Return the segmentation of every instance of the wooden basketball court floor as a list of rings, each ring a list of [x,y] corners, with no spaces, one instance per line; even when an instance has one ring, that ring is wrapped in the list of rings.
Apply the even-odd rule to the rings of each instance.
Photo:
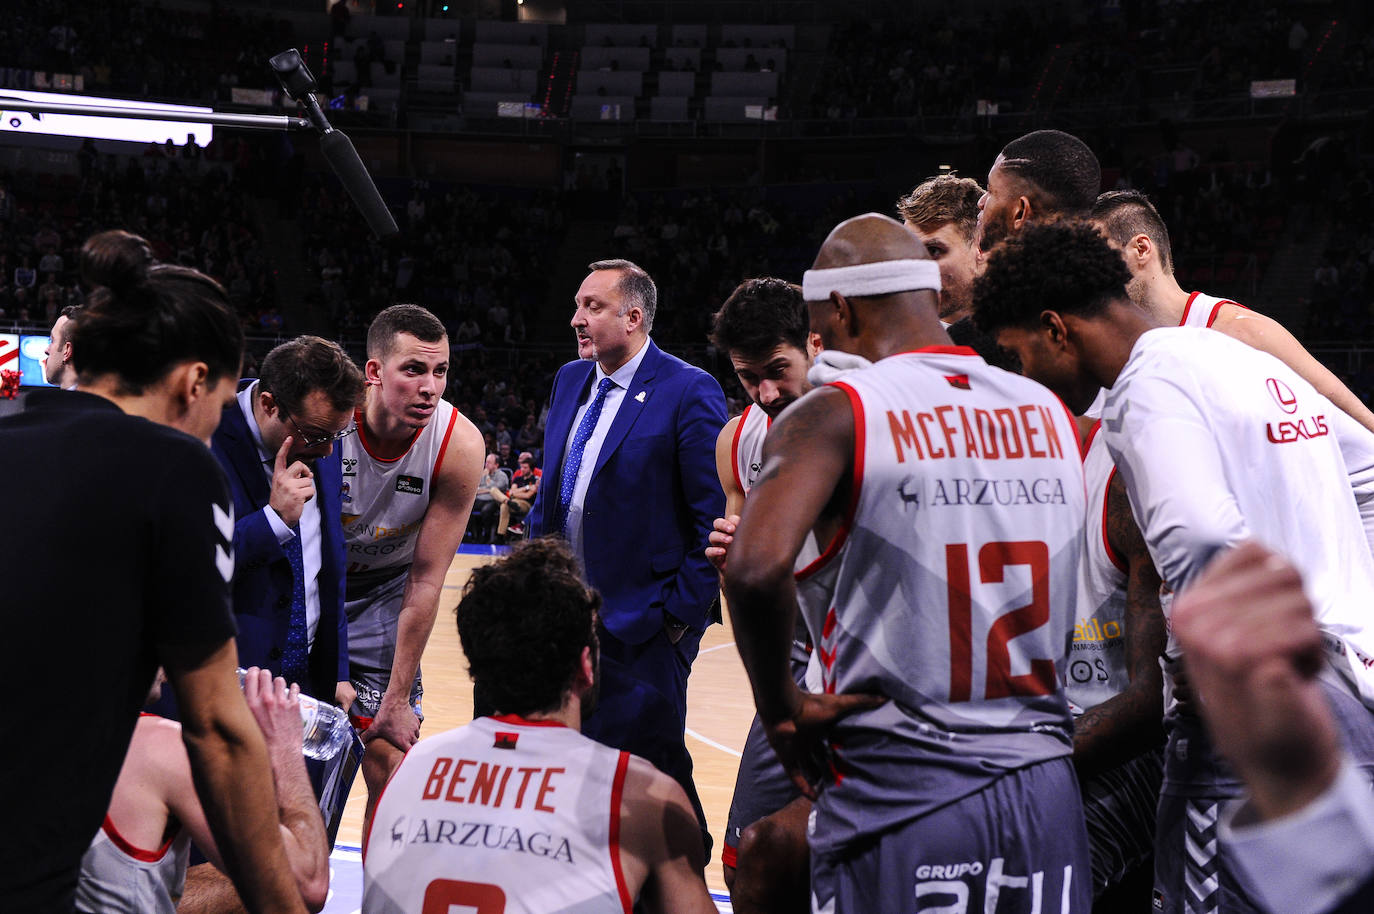
[[[687,745],[695,764],[695,781],[715,844],[707,873],[708,886],[713,893],[724,894],[726,890],[719,857],[741,750],[753,715],[752,697],[727,618],[726,624],[713,626],[706,632],[689,680],[688,702]],[[473,567],[494,561],[494,557],[468,554],[460,551],[449,570],[434,630],[422,660],[424,685],[422,738],[462,725],[472,720],[472,689],[453,614],[462,589]],[[336,842],[341,846],[360,847],[366,791],[360,775],[354,783]]]

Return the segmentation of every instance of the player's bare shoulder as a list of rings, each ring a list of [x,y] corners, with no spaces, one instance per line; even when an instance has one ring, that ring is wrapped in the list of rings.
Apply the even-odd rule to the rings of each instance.
[[[484,456],[484,441],[481,433],[472,421],[455,409],[454,423],[435,475],[435,487],[436,497],[455,497],[453,493],[460,493],[474,490],[481,475]]]

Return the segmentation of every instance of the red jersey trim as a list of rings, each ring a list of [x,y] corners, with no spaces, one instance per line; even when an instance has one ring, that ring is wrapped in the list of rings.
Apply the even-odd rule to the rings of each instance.
[[[609,830],[609,849],[614,876],[624,914],[632,914],[633,900],[624,876],[620,853],[621,807],[624,785],[629,759],[629,752],[621,751],[618,759],[611,792]]]
[[[1216,304],[1210,314],[1206,326],[1210,329],[1217,318],[1222,307],[1226,305],[1234,305],[1243,310],[1250,310],[1245,306],[1237,302],[1223,299]]]
[[[739,465],[738,450],[740,441],[750,410],[754,408],[752,404],[745,408],[741,415],[733,436],[731,446],[732,472],[737,486],[742,493],[746,491],[738,469]]]
[[[450,419],[436,457],[431,476],[431,487],[438,476],[441,465],[451,436],[459,414],[456,408],[450,413]]]
[[[394,457],[389,458],[381,456],[374,451],[367,438],[362,410],[358,408],[355,412],[355,423],[357,427],[357,436],[365,451],[371,458],[383,463],[394,463],[404,457],[419,438],[424,429],[417,429],[404,451]]]
[[[499,715],[491,715],[490,719],[504,724],[533,727],[555,727],[568,728],[562,722],[554,720],[531,720],[515,714],[501,714]]]
[[[1127,564],[1112,546],[1109,540],[1107,530],[1107,516],[1109,504],[1109,495],[1112,482],[1117,473],[1117,469],[1114,465],[1109,473],[1104,490],[1104,500],[1102,514],[1101,535],[1106,554],[1118,570],[1124,574],[1128,574],[1129,570]]]
[[[1082,459],[1085,461],[1093,442],[1101,428],[1101,419],[1095,421],[1088,434],[1086,439],[1080,445]],[[1114,467],[1113,472],[1116,472]]]
[[[845,543],[851,530],[861,493],[866,442],[866,429],[861,399],[856,390],[841,380],[830,385],[844,391],[849,400],[853,415],[855,439],[854,449],[854,468],[851,497],[841,527],[820,556],[803,569],[794,573],[794,580],[803,581],[818,571],[838,553]]]
[[[1085,459],[1088,452],[1087,443],[1081,441],[1078,429],[1078,424],[1074,413],[1069,409],[1067,405],[1057,394],[1053,394],[1064,410],[1067,417],[1073,440],[1078,443],[1081,459]]]
[[[1197,298],[1201,293],[1197,291],[1193,291],[1188,297],[1183,314],[1178,326],[1186,326],[1191,308]]]
[[[722,848],[721,855],[721,861],[723,866],[727,866],[733,868],[737,868],[737,852],[736,848],[726,843]]]
[[[173,832],[172,836],[156,851],[146,850],[135,846],[122,836],[107,813],[102,823],[102,829],[112,843],[128,856],[141,862],[154,863],[161,861],[176,838],[179,828]]]
[[[896,354],[900,355],[911,354],[938,354],[979,357],[977,352],[970,347],[954,345],[933,345],[905,351]]]

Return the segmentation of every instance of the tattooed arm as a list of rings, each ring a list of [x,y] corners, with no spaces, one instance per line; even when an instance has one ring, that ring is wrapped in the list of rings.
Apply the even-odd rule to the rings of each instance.
[[[1123,763],[1162,742],[1162,676],[1158,659],[1165,649],[1166,631],[1159,599],[1160,579],[1134,518],[1120,473],[1113,473],[1108,490],[1105,529],[1108,544],[1127,564],[1125,627],[1124,635],[1129,687],[1106,701],[1087,710],[1075,723],[1073,760],[1081,779]]]

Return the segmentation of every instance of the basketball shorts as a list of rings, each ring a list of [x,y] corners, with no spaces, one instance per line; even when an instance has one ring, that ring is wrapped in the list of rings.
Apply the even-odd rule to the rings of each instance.
[[[959,914],[1087,914],[1091,906],[1091,882],[1088,846],[1076,778],[1070,762],[1063,757],[1009,772],[982,790],[835,855],[812,854],[812,910],[818,914],[879,914],[883,912]]]
[[[778,811],[801,795],[786,772],[768,741],[760,720],[756,714],[751,723],[741,757],[728,817],[722,859],[723,865],[735,867],[737,850],[743,830],[755,822]],[[809,655],[805,648],[794,643],[790,660],[794,680],[804,689]]]
[[[364,590],[350,586],[345,604],[345,612],[348,619],[349,653],[349,679],[358,696],[350,709],[350,717],[355,727],[365,729],[375,717],[389,682],[396,647],[397,629],[408,573],[407,565]],[[418,667],[409,698],[417,717],[423,720],[422,706],[423,686]]]
[[[1218,761],[1200,721],[1187,716],[1171,721],[1164,763],[1164,784],[1158,808],[1153,909],[1164,914],[1191,914],[1194,910],[1223,914],[1264,914],[1256,896],[1247,890],[1242,872],[1230,866],[1223,847],[1219,846],[1217,825],[1223,807],[1243,794],[1243,787],[1225,765]],[[1374,715],[1343,686],[1324,675],[1320,680],[1327,695],[1345,748],[1368,778],[1374,771]]]
[[[1162,779],[1163,749],[1156,749],[1100,774],[1081,784],[1083,804],[1092,860],[1093,891],[1095,897],[1147,862],[1153,853],[1156,815]]]

